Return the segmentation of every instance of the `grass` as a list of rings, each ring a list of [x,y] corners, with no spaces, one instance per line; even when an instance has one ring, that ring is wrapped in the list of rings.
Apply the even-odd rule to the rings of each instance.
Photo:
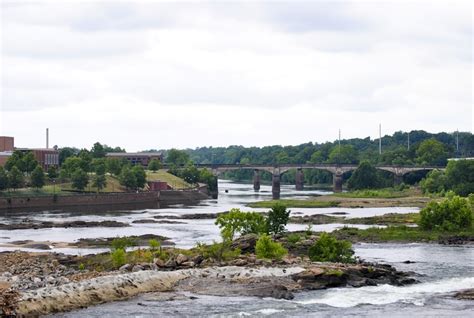
[[[353,242],[438,242],[439,240],[451,237],[474,237],[474,229],[466,230],[454,233],[437,231],[425,231],[416,227],[398,226],[390,226],[386,228],[372,228],[361,230],[359,229],[346,227],[332,232],[333,235],[339,239],[344,239]]]
[[[415,224],[419,221],[420,215],[419,213],[412,213],[402,214],[394,213],[384,214],[384,215],[368,217],[355,218],[345,219],[343,223],[350,224],[362,224],[373,225],[377,224],[382,225],[396,225],[411,224]]]
[[[284,200],[277,200],[263,201],[251,203],[246,205],[253,208],[271,208],[277,203],[285,205],[286,207],[303,208],[320,208],[337,207],[340,203],[333,201],[326,201],[304,200],[288,200],[282,199]]]
[[[396,190],[392,188],[387,188],[383,189],[375,189],[359,190],[348,192],[341,193],[337,193],[333,194],[334,197],[351,198],[396,198],[407,197],[413,195],[413,191],[407,190]]]
[[[176,189],[185,189],[192,188],[193,186],[182,179],[176,176],[169,173],[165,170],[163,169],[159,169],[161,170],[155,171],[157,172],[147,171],[147,179],[151,181],[152,180],[158,180],[166,182],[173,188]]]

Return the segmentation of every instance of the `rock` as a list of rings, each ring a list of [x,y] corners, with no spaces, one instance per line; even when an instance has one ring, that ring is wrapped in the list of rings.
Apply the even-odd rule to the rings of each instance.
[[[408,260],[404,261],[401,263],[407,264],[411,264],[416,263],[416,262]]]
[[[162,259],[158,258],[154,258],[153,263],[157,266],[162,268],[165,267],[165,263]]]
[[[177,265],[180,265],[185,262],[188,261],[188,257],[182,254],[178,254],[177,258],[176,256],[176,261]]]
[[[236,266],[246,266],[248,264],[247,260],[243,259],[237,259],[233,261],[229,264]]]
[[[474,300],[474,287],[473,289],[469,289],[460,291],[455,294],[454,297],[461,300]]]
[[[255,251],[255,246],[258,239],[258,235],[256,234],[248,234],[242,236],[238,238],[232,242],[231,247],[233,249],[239,248],[240,249],[242,254],[250,253],[254,253]]]
[[[134,265],[132,269],[132,272],[142,271],[143,269],[144,268],[140,265]]]
[[[43,281],[38,277],[34,277],[33,280],[34,283],[40,283]]]
[[[251,296],[262,297],[262,298],[267,297],[271,297],[277,299],[283,299],[290,300],[294,298],[294,297],[293,293],[288,290],[286,286],[280,285],[274,285],[272,286],[263,286],[265,287],[251,289],[248,294]]]
[[[191,268],[195,266],[195,263],[192,261],[189,261],[181,263],[181,265],[182,267],[186,267]]]
[[[121,271],[131,271],[132,269],[132,265],[130,264],[126,264],[122,266],[118,269]]]
[[[177,267],[177,263],[174,259],[170,258],[165,264],[165,267],[168,268],[175,268]]]
[[[202,255],[199,255],[195,256],[192,260],[196,265],[200,265],[203,262],[204,258]]]

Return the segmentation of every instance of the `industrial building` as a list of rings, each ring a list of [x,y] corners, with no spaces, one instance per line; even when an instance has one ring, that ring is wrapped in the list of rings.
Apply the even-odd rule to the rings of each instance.
[[[123,153],[117,152],[115,153],[107,153],[105,157],[110,158],[124,159],[126,160],[133,165],[135,165],[139,164],[145,167],[147,167],[150,161],[154,159],[161,161],[159,162],[163,162],[163,153],[159,152],[150,152],[128,153]]]

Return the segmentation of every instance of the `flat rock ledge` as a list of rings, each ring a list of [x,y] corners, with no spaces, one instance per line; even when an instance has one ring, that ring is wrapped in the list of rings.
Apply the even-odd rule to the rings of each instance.
[[[46,287],[21,293],[15,307],[15,313],[20,316],[41,315],[51,313],[68,311],[111,301],[122,300],[144,293],[170,291],[180,281],[187,278],[201,278],[236,277],[240,276],[251,277],[284,276],[296,274],[304,271],[303,267],[279,268],[244,268],[235,266],[190,269],[171,271],[166,272],[149,270],[130,273],[98,277],[88,280],[70,283],[59,286]]]

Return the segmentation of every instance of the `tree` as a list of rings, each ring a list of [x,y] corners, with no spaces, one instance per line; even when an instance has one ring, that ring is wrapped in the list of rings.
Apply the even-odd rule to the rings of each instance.
[[[421,229],[428,230],[457,231],[471,228],[473,217],[473,208],[468,199],[453,195],[449,195],[447,198],[440,202],[432,201],[425,208],[420,211],[420,216],[419,225]]]
[[[68,147],[64,147],[59,150],[59,165],[62,166],[62,165],[66,160],[68,158],[76,155],[79,153],[79,149],[75,148]]]
[[[200,173],[198,169],[193,165],[187,165],[185,169],[181,171],[180,176],[182,178],[187,182],[191,184],[194,184],[198,182],[199,180]]]
[[[106,151],[103,145],[98,142],[96,142],[91,149],[90,153],[93,158],[104,158],[106,154]]]
[[[358,153],[354,146],[350,145],[341,145],[340,149],[339,150],[339,146],[334,146],[329,155],[328,162],[329,163],[352,164],[354,164],[358,162]]]
[[[444,191],[447,190],[448,184],[448,180],[446,174],[442,171],[436,169],[431,171],[430,171],[426,177],[420,181],[420,186],[424,193],[439,193]]]
[[[133,189],[137,188],[137,180],[136,176],[128,166],[124,166],[119,176],[120,184],[124,186],[128,189]]]
[[[363,161],[350,177],[348,181],[348,185],[349,189],[359,190],[360,189],[367,189],[378,188],[381,182],[377,172],[376,168],[367,161]]]
[[[24,183],[24,176],[22,172],[15,166],[13,166],[9,172],[8,176],[9,184],[11,188],[16,189],[23,187]]]
[[[354,262],[352,244],[348,241],[343,240],[339,240],[327,233],[323,232],[320,236],[318,240],[314,245],[309,248],[309,257],[311,261],[322,262],[335,262],[350,263]]]
[[[474,160],[458,160],[454,161],[449,161],[446,170],[446,175],[448,188],[452,189],[456,194],[463,196],[467,196],[471,193],[474,193]]]
[[[268,233],[278,234],[284,232],[289,219],[289,216],[291,211],[286,209],[286,206],[276,202],[268,213],[267,220],[266,219],[267,229]]]
[[[216,220],[214,224],[218,225],[221,231],[221,235],[224,242],[229,242],[233,240],[236,233],[243,235],[252,233],[259,234],[266,232],[266,221],[264,217],[260,214],[255,212],[243,212],[239,209],[233,208],[228,213],[219,215]]]
[[[161,168],[161,166],[162,166],[160,161],[156,159],[152,159],[149,163],[148,165],[148,169],[154,172],[155,172]]]
[[[48,169],[47,175],[48,173],[48,178],[51,180],[56,179],[59,175],[56,167],[54,166],[50,166]]]
[[[70,178],[75,170],[82,168],[81,167],[81,160],[79,157],[75,156],[71,156],[66,159],[61,167],[61,174],[62,178]]]
[[[146,173],[142,166],[140,165],[135,165],[131,170],[134,175],[135,175],[136,183],[136,188],[143,188],[145,185],[147,181],[147,178]]]
[[[178,150],[173,148],[167,152],[166,163],[171,164],[173,164],[179,166],[183,166],[190,162],[190,159],[189,154],[184,151]]]
[[[123,161],[119,159],[113,158],[106,158],[105,164],[106,168],[106,171],[116,176],[119,176],[122,170],[123,165]]]
[[[282,245],[281,243],[275,242],[272,240],[270,236],[266,234],[262,234],[256,243],[255,247],[255,251],[257,258],[262,259],[274,259],[281,260],[288,252]]]
[[[426,140],[421,143],[416,151],[416,162],[421,165],[445,165],[448,157],[448,153],[443,143],[440,142],[433,138],[429,138],[431,139]]]
[[[88,184],[89,182],[89,177],[87,173],[82,169],[78,168],[72,173],[71,177],[72,183],[72,187],[78,190],[83,191]]]
[[[105,174],[98,174],[96,173],[93,179],[93,186],[97,188],[97,192],[99,192],[104,188],[106,187],[107,183],[106,177]]]
[[[7,174],[3,167],[0,166],[0,191],[2,191],[8,189],[9,185],[8,175]]]
[[[43,187],[45,183],[45,175],[43,169],[39,166],[37,166],[33,171],[31,174],[31,185],[36,188],[38,189]]]
[[[28,173],[26,174],[30,174],[38,165],[38,163],[34,156],[34,154],[30,151],[25,154],[24,155],[22,159],[23,163],[23,169],[25,169],[21,171]]]

